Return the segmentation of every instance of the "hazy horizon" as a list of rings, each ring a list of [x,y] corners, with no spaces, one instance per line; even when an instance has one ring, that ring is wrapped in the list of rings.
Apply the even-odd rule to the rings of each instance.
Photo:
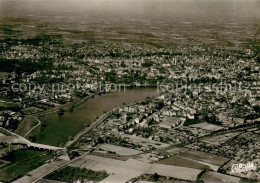
[[[76,16],[88,16],[93,15],[103,17],[108,17],[110,16],[132,18],[138,17],[145,18],[164,18],[165,20],[178,19],[186,19],[190,20],[203,19],[221,21],[229,20],[230,21],[258,19],[260,18],[259,7],[260,9],[260,0],[254,0],[245,1],[239,0],[233,0],[229,1],[225,0],[137,0],[64,0],[0,0],[0,16],[26,16],[31,15]]]

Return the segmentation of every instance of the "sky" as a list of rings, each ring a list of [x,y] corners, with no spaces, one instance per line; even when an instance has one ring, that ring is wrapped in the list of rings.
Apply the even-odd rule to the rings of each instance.
[[[95,15],[103,17],[111,16],[126,17],[160,18],[171,19],[216,19],[224,20],[229,19],[260,19],[260,0],[0,0],[0,16],[5,16],[16,15],[20,16],[27,15],[53,15],[68,16],[75,15],[73,16]]]

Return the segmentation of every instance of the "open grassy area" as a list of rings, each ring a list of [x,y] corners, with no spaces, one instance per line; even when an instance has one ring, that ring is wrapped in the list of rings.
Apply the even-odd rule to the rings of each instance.
[[[189,119],[185,121],[184,126],[194,125],[195,124],[201,123],[203,122],[199,119]]]
[[[41,111],[43,110],[35,107],[30,107],[28,108],[22,109],[22,112],[26,114],[33,114]]]
[[[5,165],[0,168],[0,181],[6,182],[10,182],[24,175],[34,169],[42,165],[48,160],[54,156],[51,153],[43,151],[28,149],[24,149],[20,150],[17,150],[10,152],[5,156],[4,156],[0,159],[11,162]]]
[[[107,177],[109,175],[104,171],[95,171],[84,168],[72,167],[68,166],[58,171],[56,171],[52,173],[45,177],[45,179],[49,179],[54,180],[65,182],[74,182],[78,180],[84,181],[82,180],[93,181],[100,181]]]
[[[25,116],[25,117],[22,121],[18,126],[18,127],[15,131],[15,133],[20,134],[18,135],[24,136],[32,127],[37,125],[38,123],[38,121],[33,117],[35,116],[31,116],[32,115],[28,116]]]
[[[3,160],[8,161],[12,163],[16,163],[17,162],[22,161],[36,155],[38,155],[44,152],[35,150],[27,149],[20,149],[22,150],[17,150],[9,152],[9,153],[1,158]]]

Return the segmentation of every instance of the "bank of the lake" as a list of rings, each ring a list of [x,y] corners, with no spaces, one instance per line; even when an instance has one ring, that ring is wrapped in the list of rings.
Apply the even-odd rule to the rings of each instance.
[[[64,144],[68,141],[69,137],[73,137],[81,131],[88,125],[92,123],[96,118],[98,116],[102,115],[105,111],[109,111],[125,103],[127,104],[135,102],[143,101],[148,97],[154,97],[159,95],[156,88],[135,88],[131,89],[126,89],[126,91],[116,92],[94,97],[89,99],[85,102],[79,106],[75,108],[73,112],[66,111],[64,115],[59,117],[57,113],[48,114],[40,119],[45,127],[41,132],[36,135],[35,142],[39,143],[57,146]]]

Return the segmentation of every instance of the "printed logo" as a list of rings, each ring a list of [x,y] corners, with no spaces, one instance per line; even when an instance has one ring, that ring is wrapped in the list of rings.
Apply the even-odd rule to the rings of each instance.
[[[232,173],[236,173],[247,172],[252,170],[256,170],[257,168],[254,162],[248,162],[245,164],[241,163],[237,164],[233,164],[231,168],[231,171]]]

